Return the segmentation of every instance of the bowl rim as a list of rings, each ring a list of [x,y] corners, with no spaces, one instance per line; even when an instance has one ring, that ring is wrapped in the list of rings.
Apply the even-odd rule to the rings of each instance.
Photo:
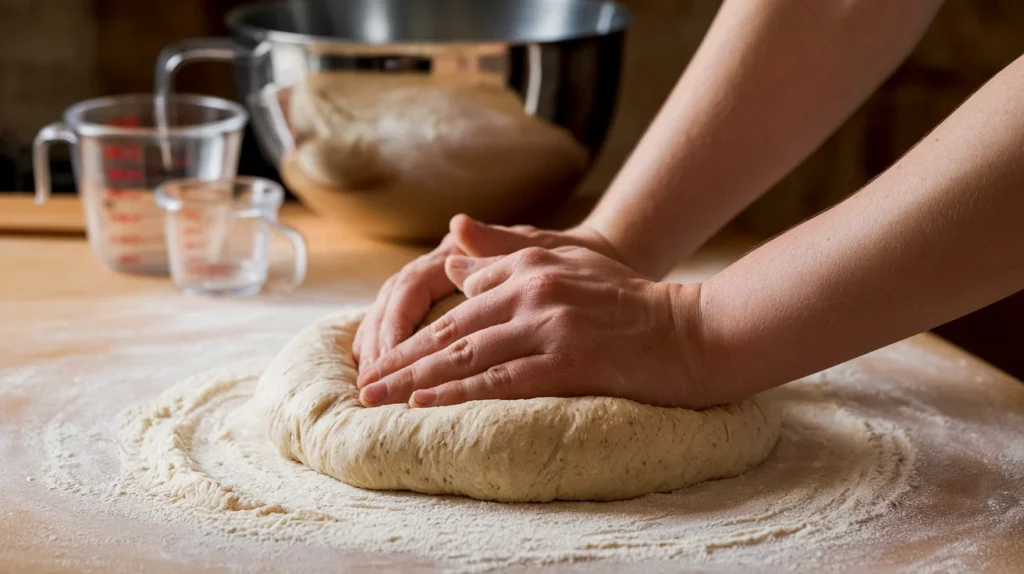
[[[559,36],[518,37],[509,39],[495,38],[485,38],[445,40],[418,40],[412,39],[393,42],[377,42],[345,37],[312,35],[282,30],[269,29],[245,22],[255,14],[269,12],[287,7],[295,1],[282,0],[245,5],[229,11],[225,19],[229,29],[257,42],[268,41],[304,45],[329,43],[368,46],[439,46],[497,44],[518,45],[541,44],[553,44],[567,41],[606,37],[624,32],[631,24],[632,16],[627,7],[613,0],[533,0],[550,5],[555,3],[570,6],[594,6],[607,11],[608,16],[602,18],[605,22],[589,31]]]

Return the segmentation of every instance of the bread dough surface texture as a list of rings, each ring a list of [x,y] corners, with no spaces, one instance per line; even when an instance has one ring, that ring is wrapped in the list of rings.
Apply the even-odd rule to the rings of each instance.
[[[292,90],[288,114],[297,141],[296,158],[305,174],[320,184],[349,191],[397,192],[450,187],[486,187],[570,185],[581,176],[588,160],[588,153],[567,130],[527,114],[515,91],[488,85],[450,85],[434,83],[429,77],[402,75],[323,73],[311,75]]]
[[[365,408],[358,402],[357,372],[350,348],[363,312],[342,312],[326,316],[298,334],[280,352],[261,377],[253,400],[264,413],[270,439],[281,455],[354,486],[378,490],[409,490],[423,493],[464,495],[479,499],[514,502],[542,502],[554,500],[622,500],[650,493],[671,491],[711,479],[735,476],[756,466],[769,455],[779,436],[780,420],[770,403],[755,399],[699,411],[643,405],[625,399],[600,397],[476,401],[453,406],[413,409],[404,404]]]

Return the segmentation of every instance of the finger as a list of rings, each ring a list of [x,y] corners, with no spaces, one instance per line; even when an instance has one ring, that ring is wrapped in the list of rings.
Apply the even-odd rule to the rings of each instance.
[[[472,275],[481,271],[485,268],[500,260],[502,256],[482,258],[470,257],[462,255],[451,255],[446,258],[445,267],[445,272],[448,278],[451,282],[468,296],[472,296],[476,294],[467,292],[464,287],[465,280]]]
[[[353,345],[353,356],[357,361],[357,366],[362,367],[373,363],[379,354],[379,346],[377,340],[381,315],[386,307],[396,276],[391,276],[382,286],[375,300],[360,323]]]
[[[384,354],[409,337],[427,314],[432,304],[439,299],[454,292],[456,286],[448,279],[444,269],[444,258],[438,258],[411,268],[397,278],[381,320],[378,339],[380,354]]]
[[[535,344],[524,324],[510,322],[483,329],[456,341],[449,346],[364,387],[359,397],[365,407],[408,402],[412,393],[418,389],[430,388],[454,380],[460,380],[483,372],[492,367],[532,354]]]
[[[487,296],[475,297],[456,307],[397,346],[361,371],[357,379],[357,387],[362,388],[414,363],[422,358],[442,350],[456,341],[482,329],[507,322],[513,317],[515,300],[500,290],[490,291]]]
[[[468,255],[479,257],[509,254],[524,248],[537,245],[541,232],[532,228],[520,228],[515,230],[508,228],[487,224],[474,220],[467,216],[461,214],[453,217],[450,223],[450,232],[457,245]]]
[[[530,270],[551,263],[555,258],[554,254],[549,250],[537,247],[530,247],[518,251],[513,254],[498,258],[464,279],[461,289],[469,297],[475,297],[483,293],[494,289],[503,284],[517,272]]]
[[[559,381],[555,377],[558,370],[553,367],[554,360],[548,355],[532,355],[493,366],[483,372],[464,379],[448,382],[432,388],[416,390],[412,395],[409,402],[411,407],[424,407],[453,405],[475,400],[502,399],[507,400],[533,398],[540,396],[561,396]]]

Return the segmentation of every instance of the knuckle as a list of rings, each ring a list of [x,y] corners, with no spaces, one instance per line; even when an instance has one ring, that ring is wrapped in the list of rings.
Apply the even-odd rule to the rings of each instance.
[[[493,285],[497,282],[499,270],[494,267],[488,267],[470,276],[474,281],[474,285],[479,286]]]
[[[453,313],[446,313],[432,323],[429,327],[432,338],[441,345],[450,345],[458,340],[458,325]]]
[[[448,359],[452,364],[462,367],[469,367],[474,363],[476,352],[475,346],[469,338],[463,338],[456,341],[449,346],[447,350]]]
[[[549,311],[549,320],[556,325],[561,326],[569,326],[575,321],[575,313],[570,307],[560,306]]]
[[[558,277],[549,273],[539,273],[533,275],[526,279],[525,290],[528,296],[535,299],[548,299],[556,293],[559,281]]]
[[[399,371],[394,378],[388,385],[389,393],[398,390],[410,390],[416,388],[416,382],[418,379],[415,366],[409,366],[411,367]]]
[[[527,265],[534,265],[539,264],[546,260],[547,256],[547,252],[544,248],[533,246],[535,247],[528,247],[523,249],[520,256],[521,262]]]
[[[501,364],[490,367],[484,374],[484,379],[489,387],[498,393],[504,396],[510,389],[512,385],[512,377],[509,369],[506,364]]]

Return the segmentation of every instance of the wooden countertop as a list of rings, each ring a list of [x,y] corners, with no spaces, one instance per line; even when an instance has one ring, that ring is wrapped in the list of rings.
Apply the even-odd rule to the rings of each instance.
[[[248,329],[269,329],[283,338],[325,310],[344,303],[369,303],[383,280],[424,249],[392,245],[352,236],[296,206],[285,208],[282,218],[303,231],[312,249],[307,284],[289,296],[259,296],[244,300],[219,300],[179,295],[166,277],[140,277],[114,273],[92,258],[81,234],[81,215],[75,199],[58,199],[37,214],[49,213],[44,222],[31,220],[37,208],[26,198],[0,199],[0,267],[5,273],[0,285],[0,454],[6,466],[0,473],[0,541],[0,571],[73,571],[115,565],[118,570],[198,571],[207,567],[177,563],[158,550],[172,535],[170,526],[141,533],[130,523],[111,524],[112,518],[87,513],[70,523],[52,518],[71,502],[64,494],[30,478],[40,471],[40,454],[32,451],[31,435],[42,421],[62,411],[54,401],[57,389],[105,372],[111,362],[136,360],[121,350],[145,350],[187,341],[192,347]],[[881,360],[874,368],[897,369],[903,379],[948,390],[949,397],[962,395],[968,387],[993,399],[1024,410],[1024,386],[935,336],[924,334],[900,344],[920,350],[923,364],[895,365]],[[671,281],[704,280],[757,244],[755,238],[725,233],[672,273]],[[180,314],[215,316],[224,310],[254,313],[253,324],[219,327],[216,322],[173,335],[148,332],[148,321],[165,321]],[[127,547],[116,536],[89,547],[85,556],[66,553],[84,533],[102,526],[136,540]],[[222,548],[203,559],[215,570],[227,564],[248,564],[236,549]],[[172,371],[179,358],[172,352],[148,356],[154,372]],[[936,375],[941,361],[956,361],[968,374],[955,379]],[[1024,564],[1024,550],[1018,545],[1005,548],[999,564]],[[40,375],[65,360],[73,362],[74,372],[65,379]],[[335,565],[367,566],[375,563],[342,551]],[[298,549],[259,566],[285,571]],[[146,387],[125,391],[130,395],[145,396],[159,391]],[[207,362],[214,367],[221,359],[212,345]],[[144,544],[154,544],[157,550],[147,551]]]

